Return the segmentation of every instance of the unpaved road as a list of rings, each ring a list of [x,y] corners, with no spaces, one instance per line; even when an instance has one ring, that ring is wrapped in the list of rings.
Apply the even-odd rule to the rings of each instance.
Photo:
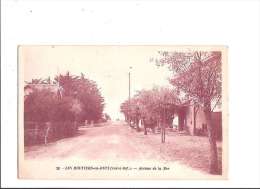
[[[123,122],[113,122],[99,127],[80,127],[78,135],[70,138],[63,139],[47,145],[43,145],[30,147],[26,148],[25,159],[31,159],[62,158],[67,159],[73,157],[82,158],[92,160],[117,159],[128,160],[157,159],[161,157],[153,150],[152,146],[144,145],[140,139],[135,137],[136,131],[130,128]]]
[[[125,162],[124,165],[130,164],[132,162],[136,163],[132,165],[142,165],[149,161],[155,164],[162,163],[173,168],[173,172],[169,173],[168,177],[170,178],[173,173],[175,178],[203,178],[211,176],[207,173],[196,170],[186,165],[168,158],[167,154],[150,144],[148,138],[142,133],[138,133],[123,122],[111,122],[99,127],[81,127],[77,136],[60,140],[50,144],[30,147],[25,148],[25,159],[20,175],[25,178],[75,178],[79,178],[79,175],[74,172],[68,172],[60,174],[54,171],[57,165],[71,165],[71,163],[84,165],[94,161],[101,162]],[[87,175],[79,174],[84,178],[95,178],[95,174]],[[132,175],[134,179],[140,172],[133,172]],[[120,177],[122,173],[115,173],[116,177]],[[157,172],[152,172],[154,176],[158,174]],[[131,177],[130,172],[125,175]],[[161,143],[159,139],[157,143]],[[148,179],[150,175],[146,175]],[[100,176],[98,172],[96,175]],[[112,175],[111,178],[115,178]]]

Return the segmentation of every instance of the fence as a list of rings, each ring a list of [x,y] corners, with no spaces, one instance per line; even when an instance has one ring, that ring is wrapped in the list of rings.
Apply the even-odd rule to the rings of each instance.
[[[25,121],[24,130],[24,143],[26,146],[40,144],[46,144],[57,140],[75,135],[77,131],[78,127],[78,123],[76,122],[69,121],[63,122],[41,122]]]

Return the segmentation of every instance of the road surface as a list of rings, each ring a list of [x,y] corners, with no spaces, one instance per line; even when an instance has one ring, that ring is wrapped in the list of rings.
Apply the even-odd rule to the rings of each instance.
[[[43,145],[30,147],[26,148],[25,158],[31,159],[58,158],[65,158],[67,159],[73,157],[83,158],[91,160],[118,159],[122,160],[126,160],[159,159],[160,157],[157,152],[153,150],[152,146],[146,145],[142,142],[142,138],[136,136],[136,131],[127,126],[124,122],[113,122],[99,127],[80,127],[78,135],[70,138],[63,139],[47,145]]]
[[[146,136],[142,132],[138,133],[123,122],[111,122],[99,127],[80,127],[78,135],[73,137],[64,139],[45,145],[29,147],[25,147],[25,160],[26,164],[23,165],[24,169],[24,175],[30,177],[35,176],[35,178],[43,177],[40,173],[37,177],[37,173],[30,171],[39,169],[46,175],[51,178],[51,174],[48,167],[52,165],[55,166],[62,162],[66,162],[66,164],[70,164],[71,162],[75,162],[75,158],[79,162],[101,161],[128,162],[143,162],[168,163],[169,166],[174,166],[174,174],[180,178],[185,178],[185,175],[195,175],[199,177],[209,176],[207,173],[196,170],[184,164],[167,159],[167,155],[162,152],[149,143]],[[159,146],[160,144],[159,136],[157,134],[158,144]],[[58,175],[53,173],[54,177]]]

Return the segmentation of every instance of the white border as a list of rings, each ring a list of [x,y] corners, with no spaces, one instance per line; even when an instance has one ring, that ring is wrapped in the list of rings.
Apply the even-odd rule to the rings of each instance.
[[[6,0],[2,2],[1,19],[2,46],[1,59],[2,70],[1,78],[1,151],[2,187],[9,187],[135,187],[254,187],[260,187],[260,158],[259,89],[260,18],[260,1],[197,1],[193,0],[175,1],[91,1],[70,0],[64,1],[49,1],[40,0],[36,1]],[[229,180],[225,181],[100,181],[34,181],[17,179],[17,55],[17,45],[22,44],[53,44],[121,44],[172,45],[227,45],[229,49],[228,59],[229,71],[229,110],[230,114],[229,125],[229,158]]]

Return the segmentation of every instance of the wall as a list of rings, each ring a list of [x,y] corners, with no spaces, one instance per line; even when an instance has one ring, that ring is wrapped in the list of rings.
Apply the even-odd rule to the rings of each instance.
[[[194,133],[194,107],[192,106],[187,106],[186,109],[185,128],[188,132],[189,134],[194,135],[198,135],[207,136],[207,129],[202,127],[205,125],[206,127],[206,120],[205,115],[202,108],[199,108],[196,114],[196,129]],[[222,113],[220,112],[213,112],[212,115],[212,121],[216,129],[216,138],[219,140],[223,139],[222,138]]]
[[[189,133],[189,134],[193,135],[193,126],[194,128],[193,115],[194,117],[193,107],[189,106],[186,108],[186,113],[185,124],[185,128]]]

